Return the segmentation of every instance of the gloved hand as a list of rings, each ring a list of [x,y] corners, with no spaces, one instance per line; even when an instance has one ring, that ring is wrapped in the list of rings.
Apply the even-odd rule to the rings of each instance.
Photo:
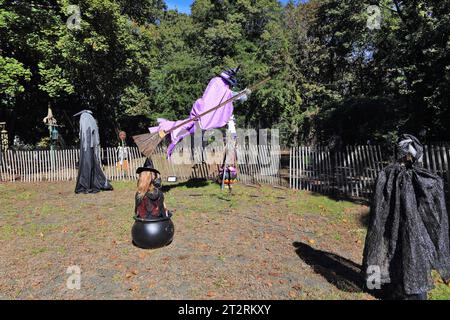
[[[233,92],[233,96],[234,96],[243,92],[243,93],[237,100],[240,102],[244,102],[248,100],[248,96],[251,94],[251,90],[247,88],[245,89],[241,92]]]
[[[247,94],[243,94],[239,97],[238,101],[240,102],[244,102],[248,100],[248,98]]]
[[[250,96],[251,92],[251,90],[247,88],[243,90],[244,92],[244,93],[239,100],[241,101],[239,102],[243,102],[247,101],[249,96]]]

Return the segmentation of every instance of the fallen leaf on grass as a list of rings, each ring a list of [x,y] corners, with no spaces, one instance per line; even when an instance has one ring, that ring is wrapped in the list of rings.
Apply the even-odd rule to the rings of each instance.
[[[133,285],[135,286],[130,286],[132,287],[128,288],[128,290],[134,292],[132,291],[137,291],[139,289],[137,285]]]
[[[268,275],[270,276],[277,277],[281,275],[280,273],[273,272],[269,272]]]
[[[290,291],[289,293],[289,297],[294,298],[298,295],[297,294],[295,291]]]
[[[295,284],[297,285],[292,286],[292,288],[298,291],[300,291],[302,287],[301,286],[300,284]]]
[[[138,271],[135,269],[131,269],[133,270],[130,270],[126,273],[125,277],[128,279],[138,274]]]
[[[216,296],[216,293],[212,291],[209,291],[207,294],[208,297],[212,297]]]
[[[209,245],[203,243],[199,243],[195,245],[195,246],[197,250],[201,250],[208,251],[210,249]]]
[[[314,239],[310,239],[308,242],[311,244],[315,244],[315,240]]]
[[[138,253],[140,254],[138,255],[140,259],[143,259],[148,255],[144,252],[140,252],[142,253]]]

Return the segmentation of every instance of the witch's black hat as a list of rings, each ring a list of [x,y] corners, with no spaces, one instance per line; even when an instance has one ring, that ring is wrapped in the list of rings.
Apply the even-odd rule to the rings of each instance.
[[[236,76],[240,68],[240,64],[237,68],[233,68],[222,71],[219,76],[226,82],[231,86],[233,87],[237,85],[237,81]]]
[[[150,171],[160,175],[160,173],[158,170],[154,169],[154,166],[152,160],[149,158],[147,158],[143,166],[138,168],[137,167],[136,173],[139,174],[144,171]]]

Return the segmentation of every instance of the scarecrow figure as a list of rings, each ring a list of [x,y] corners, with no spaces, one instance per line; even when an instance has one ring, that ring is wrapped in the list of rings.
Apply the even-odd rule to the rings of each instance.
[[[100,154],[99,156],[100,146],[98,127],[96,121],[89,110],[84,110],[74,115],[75,116],[80,115],[80,131],[79,135],[80,139],[80,157],[79,162],[78,175],[76,184],[75,193],[96,193],[102,190],[113,190],[112,186],[106,178],[100,166]]]
[[[376,185],[371,211],[371,215],[365,244],[363,262],[363,272],[367,280],[366,284],[369,289],[382,289],[383,296],[388,299],[423,300],[427,298],[427,292],[434,287],[431,275],[431,269],[436,269],[444,281],[449,283],[450,273],[449,224],[444,195],[442,178],[420,166],[423,152],[423,147],[416,137],[405,134],[400,139],[398,145],[398,161],[384,168],[379,174]],[[377,285],[374,281],[378,282],[378,287],[371,287],[368,283]]]
[[[120,173],[129,171],[128,170],[128,161],[129,149],[126,143],[126,138],[127,136],[125,131],[121,131],[119,132],[119,136],[120,142],[117,151],[117,155],[119,160],[116,164],[116,167]]]

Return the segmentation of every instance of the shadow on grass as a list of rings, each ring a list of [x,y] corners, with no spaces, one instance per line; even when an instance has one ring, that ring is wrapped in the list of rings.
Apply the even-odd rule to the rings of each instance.
[[[166,184],[161,187],[161,191],[164,193],[169,191],[174,188],[180,187],[193,188],[199,188],[207,186],[211,183],[206,179],[202,179],[196,178],[195,179],[191,179],[187,181],[174,184]]]
[[[299,242],[294,242],[293,245],[298,256],[307,264],[312,267],[314,271],[324,277],[327,281],[343,291],[350,292],[363,292],[363,278],[361,274],[361,266],[349,260],[335,254],[315,249],[305,243]]]
[[[370,204],[370,199],[368,198],[360,198],[352,197],[342,194],[340,194],[336,192],[333,192],[325,194],[320,193],[318,193],[329,198],[330,199],[337,201],[344,201],[351,202],[357,204],[369,206]]]
[[[330,252],[323,251],[315,249],[305,243],[299,242],[294,242],[293,245],[298,256],[307,264],[312,267],[314,271],[324,277],[328,282],[332,284],[340,290],[347,292],[355,292],[353,293],[363,292],[367,293],[378,299],[389,300],[389,290],[368,290],[364,285],[364,278],[361,272],[361,266],[352,261]]]
[[[366,229],[369,225],[370,221],[370,208],[368,212],[361,215],[360,214],[359,220],[362,226],[366,227]]]

